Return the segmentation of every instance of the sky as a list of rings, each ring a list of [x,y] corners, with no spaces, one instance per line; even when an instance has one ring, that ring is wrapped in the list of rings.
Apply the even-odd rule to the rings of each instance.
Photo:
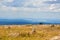
[[[0,0],[0,19],[23,19],[21,18],[26,19],[60,19],[60,0]]]

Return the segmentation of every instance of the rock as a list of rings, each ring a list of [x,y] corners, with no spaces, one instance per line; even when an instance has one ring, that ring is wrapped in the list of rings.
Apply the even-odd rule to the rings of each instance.
[[[60,40],[60,36],[55,36],[50,39],[51,40]]]
[[[54,23],[53,25],[52,23],[51,27],[55,27]]]

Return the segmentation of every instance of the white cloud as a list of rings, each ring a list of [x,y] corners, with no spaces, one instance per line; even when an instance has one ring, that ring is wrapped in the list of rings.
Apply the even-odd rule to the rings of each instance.
[[[13,2],[15,0],[4,0],[7,2]]]
[[[42,2],[47,1],[57,1],[55,0],[29,0],[25,2],[24,1],[24,6],[20,7],[7,7],[6,5],[2,5],[2,8],[0,9],[6,10],[4,11],[9,10],[16,12],[14,11],[23,11],[26,12],[24,11],[29,12],[38,12],[43,11],[41,12],[45,11],[56,12],[60,12],[60,5],[59,7],[60,4],[50,4],[52,5],[48,4],[45,4]],[[15,0],[3,0],[6,2],[13,2]],[[35,7],[37,8],[32,8],[33,5]],[[31,6],[32,7],[28,7],[29,6]],[[16,5],[17,5],[17,4],[16,3]]]
[[[45,0],[31,0],[24,3],[25,8],[26,7],[30,5],[37,7],[42,6],[40,5],[44,2],[42,1],[47,1]]]
[[[19,9],[15,7],[11,7],[11,10],[15,12],[16,11]]]
[[[51,4],[49,8],[50,9],[52,10],[56,8],[55,4]]]
[[[41,8],[28,8],[20,7],[22,8],[18,7],[8,7],[4,6],[3,5],[2,10],[7,11],[11,11],[16,12],[20,11],[25,12],[60,12],[60,9],[50,9],[49,7]]]
[[[18,8],[14,7],[8,7],[4,5],[0,7],[1,10],[4,11],[11,11],[15,12],[18,11]]]
[[[51,4],[49,7],[49,8],[51,11],[60,12],[60,9],[59,11],[60,7],[59,5],[60,5],[60,4],[55,4]]]
[[[2,7],[1,5],[1,10],[6,11],[8,11],[8,7],[4,5]]]
[[[46,0],[49,1],[58,1],[56,0]]]
[[[2,0],[0,0],[1,3]]]

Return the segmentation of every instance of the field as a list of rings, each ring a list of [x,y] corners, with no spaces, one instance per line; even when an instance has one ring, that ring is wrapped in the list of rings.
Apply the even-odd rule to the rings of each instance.
[[[59,36],[60,34],[60,25],[0,25],[0,40],[53,40],[50,38],[53,38],[55,36]]]

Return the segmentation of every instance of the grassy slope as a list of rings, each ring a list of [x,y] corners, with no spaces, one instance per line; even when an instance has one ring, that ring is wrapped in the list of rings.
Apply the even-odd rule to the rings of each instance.
[[[0,40],[48,40],[52,37],[60,34],[60,25],[58,25],[54,27],[50,27],[50,25],[13,25],[11,26],[10,24],[11,28],[8,28],[9,26],[10,25],[6,26],[2,25],[4,26],[0,26]],[[31,34],[30,34],[32,30],[32,27],[34,27],[36,31],[35,33]],[[17,34],[13,35],[14,33],[18,33]],[[16,35],[18,34],[19,32],[19,35]],[[13,34],[11,34],[12,32]],[[12,35],[9,35],[10,34]]]

